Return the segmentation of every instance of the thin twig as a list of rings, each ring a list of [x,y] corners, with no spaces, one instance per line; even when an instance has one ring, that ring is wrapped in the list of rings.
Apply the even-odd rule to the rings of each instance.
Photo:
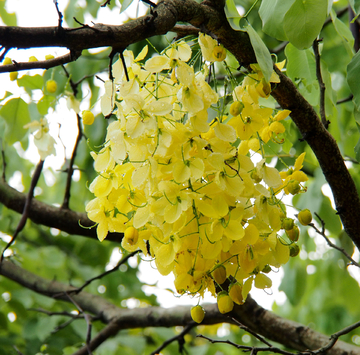
[[[14,350],[20,355],[24,355],[14,344],[13,346]]]
[[[94,350],[98,347],[109,338],[112,336],[116,335],[120,329],[119,325],[114,321],[112,322],[111,322],[104,328],[94,336],[90,343],[90,350]],[[87,347],[85,346],[76,351],[73,355],[85,355],[89,352],[88,351]]]
[[[11,48],[12,47],[5,47],[1,46],[0,49],[0,51],[4,50],[3,51],[0,56],[0,62],[2,62],[4,58],[7,53]]]
[[[347,102],[352,100],[353,98],[353,94],[350,94],[349,96],[343,99],[337,101],[336,104],[339,104]]]
[[[315,39],[313,43],[313,50],[315,55],[316,67],[316,74],[320,89],[320,114],[321,120],[325,128],[328,129],[329,124],[330,122],[326,119],[325,106],[325,90],[326,88],[322,77],[321,70],[321,60],[318,45],[321,40]]]
[[[13,64],[5,65],[0,66],[0,73],[9,72],[28,70],[35,69],[48,69],[74,61],[80,57],[82,51],[70,51],[68,54],[51,59],[42,61],[30,62],[17,62]]]
[[[328,237],[326,236],[325,231],[325,223],[319,215],[316,212],[314,213],[321,223],[322,229],[321,231],[312,223],[309,224],[316,232],[324,238],[329,246],[339,251],[350,261],[350,265],[354,265],[360,268],[360,264],[353,259],[345,250],[345,249],[339,247],[330,241]]]
[[[120,260],[116,266],[114,268],[100,274],[86,281],[81,287],[68,291],[68,293],[73,293],[77,294],[79,293],[92,282],[95,280],[100,279],[115,271],[119,269],[120,266],[126,262],[127,262],[127,260],[138,253],[139,253],[139,250],[138,250],[129,254]]]
[[[15,242],[16,238],[20,232],[21,232],[24,227],[29,216],[30,207],[32,198],[34,194],[34,190],[37,184],[41,174],[44,162],[44,160],[40,160],[33,174],[28,194],[25,203],[23,211],[22,216],[14,233],[10,241],[5,247],[2,252],[0,258],[0,265],[3,260],[5,251]]]
[[[262,351],[266,352],[270,352],[277,353],[285,355],[294,355],[294,353],[290,352],[274,347],[255,347],[237,344],[229,340],[217,340],[209,338],[203,335],[200,334],[196,336],[202,338],[203,338],[209,341],[214,344],[219,343],[228,344],[237,348],[243,350],[243,352],[251,352],[251,354],[255,354]]]
[[[87,314],[86,314],[76,301],[72,298],[68,292],[65,292],[65,294],[69,300],[73,303],[78,310],[80,314],[83,314],[87,324],[86,346],[89,355],[93,355],[90,345],[91,339],[91,329],[92,331],[91,316]]]
[[[61,28],[62,28],[63,15],[59,9],[58,5],[58,1],[54,1],[54,2],[56,9],[56,10],[58,14],[58,27]]]
[[[77,152],[78,147],[83,136],[83,134],[81,126],[81,118],[79,114],[77,114],[77,123],[78,133],[69,164],[66,184],[64,196],[63,203],[61,207],[63,209],[69,209],[70,193],[71,186],[73,173],[74,171],[74,163]]]
[[[257,333],[253,331],[249,328],[241,323],[237,320],[235,318],[231,317],[231,318],[239,327],[252,335],[257,339],[263,343],[270,347],[272,347],[272,344],[270,343],[264,338]]]
[[[183,347],[185,343],[184,336],[188,333],[189,333],[192,328],[196,326],[196,322],[192,322],[186,326],[181,333],[163,342],[164,343],[150,354],[151,355],[159,354],[162,350],[170,344],[175,341],[178,341],[179,343],[179,353],[182,353],[183,351]]]
[[[3,168],[2,175],[2,180],[5,181],[6,181],[6,164],[5,153],[3,145],[3,141],[1,139],[1,146],[2,162],[2,170]]]

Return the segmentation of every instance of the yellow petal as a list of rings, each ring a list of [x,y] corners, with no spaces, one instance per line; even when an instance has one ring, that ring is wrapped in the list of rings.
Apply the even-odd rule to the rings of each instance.
[[[165,69],[170,69],[170,61],[168,57],[164,56],[156,56],[147,60],[145,64],[145,69],[153,73],[157,73],[160,72]]]
[[[237,138],[235,129],[231,126],[227,124],[222,123],[218,123],[214,128],[215,134],[217,137],[218,138],[226,142],[234,142]]]

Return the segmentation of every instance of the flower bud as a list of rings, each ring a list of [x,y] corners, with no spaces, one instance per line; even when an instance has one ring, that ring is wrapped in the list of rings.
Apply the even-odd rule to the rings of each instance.
[[[293,257],[297,256],[299,254],[300,250],[299,246],[296,244],[291,244],[290,247],[290,256]]]
[[[84,110],[82,113],[82,119],[84,124],[87,125],[92,125],[94,122],[94,115],[91,111],[87,110]]]
[[[48,80],[46,83],[46,88],[49,93],[55,93],[57,89],[57,84],[55,80]]]
[[[12,58],[6,57],[3,62],[3,65],[9,65],[13,64],[12,60],[10,59]]]
[[[294,220],[291,218],[284,218],[282,222],[282,225],[285,230],[289,230],[293,229],[294,225]]]
[[[202,306],[198,305],[191,308],[191,316],[193,320],[197,323],[201,323],[204,318],[205,314],[205,312]]]
[[[292,229],[286,231],[286,233],[290,240],[296,242],[299,238],[299,227],[295,225],[294,226]]]
[[[240,114],[244,107],[244,105],[243,103],[238,101],[235,101],[231,104],[230,109],[230,114],[234,116],[236,116]]]
[[[297,217],[300,223],[305,226],[312,222],[312,215],[309,209],[305,209],[301,211],[300,211]]]
[[[292,180],[288,182],[287,188],[290,194],[295,195],[300,192],[300,183],[296,180]]]
[[[222,291],[218,294],[217,299],[217,301],[219,312],[223,314],[227,313],[233,310],[234,304],[233,300],[230,297],[226,291]]]
[[[16,71],[12,72],[10,72],[10,81],[15,81],[18,77],[18,72]]]

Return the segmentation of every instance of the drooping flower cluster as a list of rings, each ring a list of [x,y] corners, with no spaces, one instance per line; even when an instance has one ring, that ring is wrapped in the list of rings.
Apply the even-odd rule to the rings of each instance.
[[[267,166],[264,157],[255,164],[251,159],[249,152],[262,152],[262,145],[271,140],[282,142],[281,134],[286,130],[280,121],[289,116],[289,111],[276,111],[259,105],[259,98],[267,98],[271,90],[271,83],[266,83],[258,66],[253,64],[253,71],[233,90],[229,116],[225,116],[224,102],[207,82],[208,67],[205,63],[198,72],[194,71],[191,46],[183,41],[174,44],[159,55],[152,57],[141,64],[147,53],[146,47],[135,59],[131,51],[124,51],[126,69],[120,59],[112,67],[114,80],[105,82],[105,94],[100,101],[104,116],[116,115],[116,119],[109,124],[104,145],[98,153],[92,152],[98,175],[89,187],[96,197],[86,205],[86,210],[90,219],[97,223],[97,233],[100,240],[105,238],[108,232],[124,232],[122,247],[130,252],[139,249],[153,257],[160,273],[164,275],[174,272],[176,292],[202,296],[207,289],[214,295],[219,294],[219,306],[230,302],[243,303],[253,284],[259,288],[271,287],[271,279],[265,274],[288,261],[294,242],[282,232],[286,211],[280,198],[287,190],[289,182],[297,181],[300,193],[305,188],[300,184],[307,179],[305,174],[300,172],[304,156],[299,157],[294,168],[281,176],[276,168]],[[204,58],[207,62],[224,61],[226,50],[210,37],[200,34],[199,42]],[[280,80],[274,71],[270,81],[275,83]],[[218,113],[214,119],[209,118],[211,112]]]

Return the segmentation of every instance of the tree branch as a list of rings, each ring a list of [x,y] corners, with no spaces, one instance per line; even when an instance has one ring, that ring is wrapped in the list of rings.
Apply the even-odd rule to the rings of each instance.
[[[25,226],[26,222],[29,217],[30,208],[34,193],[34,191],[40,177],[44,164],[44,160],[40,160],[40,161],[37,165],[32,177],[30,186],[28,194],[26,198],[21,218],[13,235],[10,241],[5,247],[2,252],[0,256],[0,270],[1,268],[1,264],[3,260],[5,251],[14,243],[18,235],[23,229]]]
[[[264,309],[249,296],[247,300],[242,306],[236,305],[233,311],[226,316],[219,312],[216,304],[210,304],[204,305],[205,315],[202,325],[218,324],[223,322],[236,324],[231,317],[262,336],[296,350],[302,351],[321,348],[329,343],[329,337],[313,330],[304,325],[280,317]],[[191,323],[190,306],[179,306],[171,308],[152,307],[135,309],[122,309],[112,304],[101,297],[83,291],[70,297],[85,312],[92,313],[106,324],[112,324],[108,329],[115,334],[122,329],[127,329],[151,327],[162,327],[185,326]],[[77,288],[55,281],[49,281],[23,269],[10,261],[4,259],[0,274],[12,280],[25,287],[43,295],[65,301],[70,302],[68,294]],[[327,355],[360,355],[360,348],[343,342],[339,340],[332,348],[327,351]],[[90,343],[90,348],[93,349],[91,344],[96,338]]]
[[[68,54],[51,59],[42,61],[30,62],[17,62],[13,64],[6,65],[0,66],[0,73],[9,72],[28,70],[37,69],[47,69],[66,64],[73,61],[77,60],[81,55],[81,51],[70,51]],[[1,32],[1,26],[0,28],[0,34]]]
[[[56,207],[46,204],[35,199],[32,199],[28,216],[33,222],[39,224],[53,228],[55,228],[68,233],[97,239],[96,228],[90,228],[94,226],[94,222],[88,219],[86,214]],[[4,181],[0,179],[0,202],[8,208],[15,211],[22,214],[26,200],[26,196],[11,187]],[[110,241],[121,242],[123,235],[122,233],[109,233],[106,239]]]

